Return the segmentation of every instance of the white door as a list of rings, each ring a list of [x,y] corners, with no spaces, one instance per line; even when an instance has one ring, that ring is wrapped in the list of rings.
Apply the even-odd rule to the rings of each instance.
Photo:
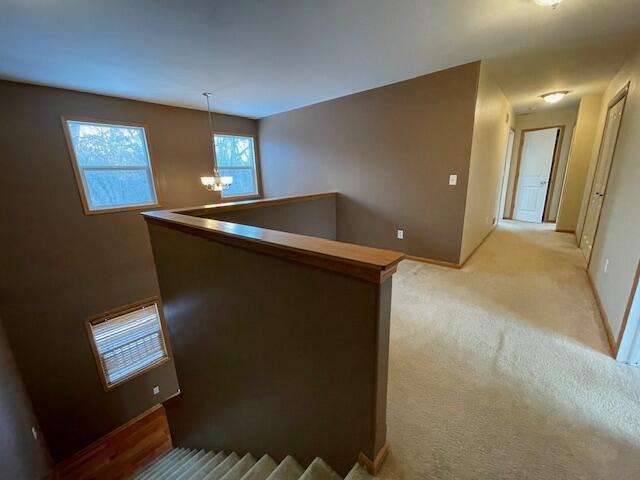
[[[607,113],[607,119],[600,152],[586,215],[580,245],[587,262],[590,258],[600,216],[601,209],[606,191],[608,179],[616,143],[626,96],[617,102],[617,103],[610,107]]]
[[[516,195],[514,214],[515,219],[523,221],[540,223],[543,218],[551,169],[555,153],[557,139],[559,132],[559,127],[539,130],[524,132]]]
[[[509,132],[507,148],[505,158],[505,165],[504,163],[502,182],[500,194],[500,198],[497,218],[501,220],[504,216],[506,200],[506,196],[509,182],[510,168],[512,156],[515,133],[514,129],[510,129]]]

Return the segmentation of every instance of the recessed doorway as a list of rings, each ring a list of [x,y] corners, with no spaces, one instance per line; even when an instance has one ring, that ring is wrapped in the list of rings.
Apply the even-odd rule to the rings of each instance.
[[[520,147],[515,180],[516,189],[513,198],[513,218],[517,220],[536,223],[540,223],[547,220],[550,203],[550,195],[553,190],[554,179],[557,168],[557,161],[564,131],[564,126],[556,126],[537,129],[523,130],[521,134]]]

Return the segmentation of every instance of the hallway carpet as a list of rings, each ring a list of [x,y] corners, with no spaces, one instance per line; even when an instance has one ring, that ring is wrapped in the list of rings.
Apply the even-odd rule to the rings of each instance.
[[[598,310],[586,276],[585,263],[571,234],[556,233],[545,226],[506,222],[496,229],[461,271],[405,260],[394,278],[388,400],[388,439],[392,450],[378,478],[387,479],[617,479],[640,479],[640,369],[619,364],[611,358]]]

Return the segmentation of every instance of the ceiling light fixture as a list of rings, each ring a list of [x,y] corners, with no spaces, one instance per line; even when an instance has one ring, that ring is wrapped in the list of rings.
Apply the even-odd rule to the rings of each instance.
[[[563,99],[569,92],[570,91],[555,91],[557,92],[552,92],[541,95],[541,98],[543,98],[545,102],[550,103],[556,103]]]
[[[208,191],[221,191],[229,187],[233,182],[233,176],[222,176],[217,168],[217,164],[212,117],[210,106],[210,101],[211,93],[206,92],[202,95],[206,97],[209,127],[209,141],[211,142],[214,165],[213,176],[205,176],[201,177],[201,182]]]
[[[563,1],[561,0],[534,0],[537,5],[544,6],[550,6],[554,9]]]

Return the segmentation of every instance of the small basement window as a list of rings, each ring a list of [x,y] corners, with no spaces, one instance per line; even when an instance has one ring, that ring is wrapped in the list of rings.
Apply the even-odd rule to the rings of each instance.
[[[216,164],[222,176],[231,176],[233,180],[232,184],[222,192],[222,197],[240,197],[255,196],[259,195],[254,138],[251,136],[247,136],[215,133],[214,136],[214,141],[216,156]]]
[[[145,127],[140,126],[112,124],[87,121],[65,120],[64,124],[74,169],[84,208],[86,213],[97,213],[118,210],[123,210],[154,206],[158,204]]]
[[[108,390],[120,384],[169,360],[169,355],[165,337],[162,318],[156,301],[151,301],[124,308],[109,314],[103,315],[87,322],[87,328],[90,340],[104,387]]]

